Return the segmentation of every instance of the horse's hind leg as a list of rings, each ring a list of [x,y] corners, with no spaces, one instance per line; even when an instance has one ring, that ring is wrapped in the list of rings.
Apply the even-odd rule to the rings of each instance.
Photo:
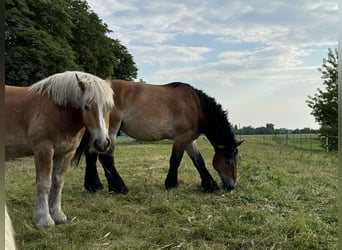
[[[35,151],[34,156],[35,161],[36,177],[36,198],[35,207],[33,213],[33,220],[36,225],[41,226],[51,226],[55,224],[49,212],[48,201],[48,196],[50,191],[51,185],[52,163],[53,153],[53,149],[45,145],[40,146],[36,146],[40,149]]]
[[[199,173],[202,180],[201,184],[202,188],[209,192],[215,190],[219,189],[217,184],[212,177],[208,171],[205,165],[205,163],[202,156],[199,151],[195,140],[193,142],[187,145],[186,150],[192,161]]]
[[[57,156],[54,158],[52,178],[52,183],[50,192],[49,203],[49,211],[51,216],[55,222],[55,224],[63,224],[67,223],[67,218],[62,210],[61,205],[61,199],[62,191],[64,184],[65,176],[67,168],[70,164],[72,156],[73,156],[73,152],[66,155],[61,156]]]
[[[85,151],[86,165],[85,173],[84,184],[85,189],[91,192],[95,192],[99,190],[102,190],[104,187],[99,178],[96,165],[97,157],[98,154],[95,152],[89,152],[89,147],[87,147]]]
[[[126,194],[128,191],[128,189],[115,167],[114,160],[113,152],[111,148],[110,150],[107,151],[99,154],[99,159],[104,169],[106,178],[107,178],[109,191],[110,193],[121,194],[119,193]]]
[[[169,171],[167,177],[165,181],[165,185],[166,189],[174,188],[178,186],[178,169],[184,153],[184,147],[181,145],[174,144],[173,146],[171,155],[170,160],[170,164]]]

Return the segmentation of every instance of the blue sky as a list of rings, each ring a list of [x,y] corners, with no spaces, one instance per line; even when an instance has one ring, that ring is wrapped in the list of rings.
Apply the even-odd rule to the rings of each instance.
[[[174,81],[186,82],[214,97],[229,113],[229,119],[232,124],[257,127],[272,123],[278,128],[319,128],[306,103],[307,95],[314,95],[323,85],[317,68],[321,66],[323,58],[327,58],[328,48],[337,48],[338,2],[329,0],[298,0],[294,1],[284,0],[269,1],[253,0],[232,0],[228,1],[216,0],[207,1],[201,0],[180,1],[134,0],[119,1],[115,0],[88,0],[89,7],[114,31],[108,35],[121,41],[133,56],[138,68],[138,78],[153,84],[162,84]]]

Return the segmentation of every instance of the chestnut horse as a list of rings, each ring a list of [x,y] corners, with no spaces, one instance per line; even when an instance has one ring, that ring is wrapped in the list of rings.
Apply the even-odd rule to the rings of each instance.
[[[34,155],[36,174],[36,200],[33,215],[33,220],[36,225],[43,226],[50,226],[56,224],[66,223],[67,219],[61,208],[61,196],[64,183],[65,173],[86,129],[91,135],[90,152],[98,152],[107,150],[110,144],[108,133],[109,119],[109,112],[114,107],[113,91],[108,82],[90,74],[82,72],[65,72],[50,76],[29,87],[21,87],[5,86],[5,159]]]
[[[113,155],[117,133],[120,129],[129,136],[142,141],[152,141],[164,139],[173,139],[173,144],[169,171],[165,183],[167,189],[178,186],[178,170],[184,151],[187,152],[198,171],[202,180],[201,186],[207,191],[218,190],[218,186],[206,168],[204,161],[197,147],[195,139],[204,133],[216,151],[213,160],[213,166],[220,176],[225,188],[229,190],[234,189],[237,177],[238,146],[243,142],[236,141],[227,117],[227,112],[223,111],[221,106],[211,97],[187,84],[181,83],[172,83],[165,85],[152,85],[119,80],[112,80],[111,85],[115,93],[115,107],[110,114],[110,125],[109,132],[111,140],[111,148],[107,151],[99,154],[90,152],[88,148],[88,135],[86,131],[73,160],[78,165],[84,152],[86,158],[86,169],[84,185],[87,190],[95,192],[103,187],[99,179],[96,167],[97,155],[105,171],[105,175],[108,181],[109,191],[115,193],[127,193],[128,189],[115,168]]]

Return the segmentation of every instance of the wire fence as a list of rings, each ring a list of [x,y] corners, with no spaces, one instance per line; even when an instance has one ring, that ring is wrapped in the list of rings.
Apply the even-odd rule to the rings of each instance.
[[[269,139],[291,146],[303,149],[307,149],[313,151],[320,151],[324,150],[329,153],[331,147],[331,143],[333,143],[335,139],[336,140],[337,140],[337,136],[327,136],[329,135],[324,136],[317,134],[300,134],[280,133],[278,134],[266,135],[265,134],[264,139]]]

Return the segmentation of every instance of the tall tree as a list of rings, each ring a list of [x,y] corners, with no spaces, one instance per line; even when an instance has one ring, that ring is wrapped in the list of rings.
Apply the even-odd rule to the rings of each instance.
[[[64,7],[61,1],[55,4],[50,1],[38,0],[6,0],[5,35],[5,63],[6,83],[16,85],[29,85],[53,73],[67,69],[77,69],[78,67],[74,61],[75,55],[71,47],[68,43],[68,40],[71,36],[71,31],[72,21],[70,16],[65,5]]]
[[[72,30],[73,32],[73,36],[70,43],[76,53],[76,63],[81,66],[84,71],[92,73],[102,77],[110,76],[116,64],[116,58],[111,49],[111,39],[105,35],[110,31],[105,23],[104,25],[97,15],[89,10],[89,7],[85,1],[79,0],[75,0],[71,2],[71,13],[74,26]]]
[[[328,53],[328,58],[323,60],[322,67],[317,70],[322,73],[323,84],[326,88],[324,90],[318,89],[318,93],[313,96],[308,96],[307,104],[312,110],[311,114],[315,117],[316,121],[320,123],[320,133],[325,136],[328,135],[329,137],[329,150],[337,150],[338,140],[337,136],[338,132],[338,65],[338,53],[337,48],[333,50],[329,48]]]
[[[129,79],[136,78],[137,70],[133,58],[119,41],[111,39],[107,35],[110,31],[105,23],[93,12],[89,8],[88,4],[83,0],[6,0],[5,5],[6,9],[5,26],[5,76],[7,84],[16,85],[29,85],[49,75],[67,70],[82,70],[104,78],[110,76],[117,78]]]
[[[121,44],[119,40],[112,40],[112,51],[114,55],[115,55],[117,59],[116,61],[116,65],[112,74],[112,76],[118,79],[131,80],[135,79],[137,76],[137,70],[138,70],[134,62],[132,55],[130,54],[125,46]]]

